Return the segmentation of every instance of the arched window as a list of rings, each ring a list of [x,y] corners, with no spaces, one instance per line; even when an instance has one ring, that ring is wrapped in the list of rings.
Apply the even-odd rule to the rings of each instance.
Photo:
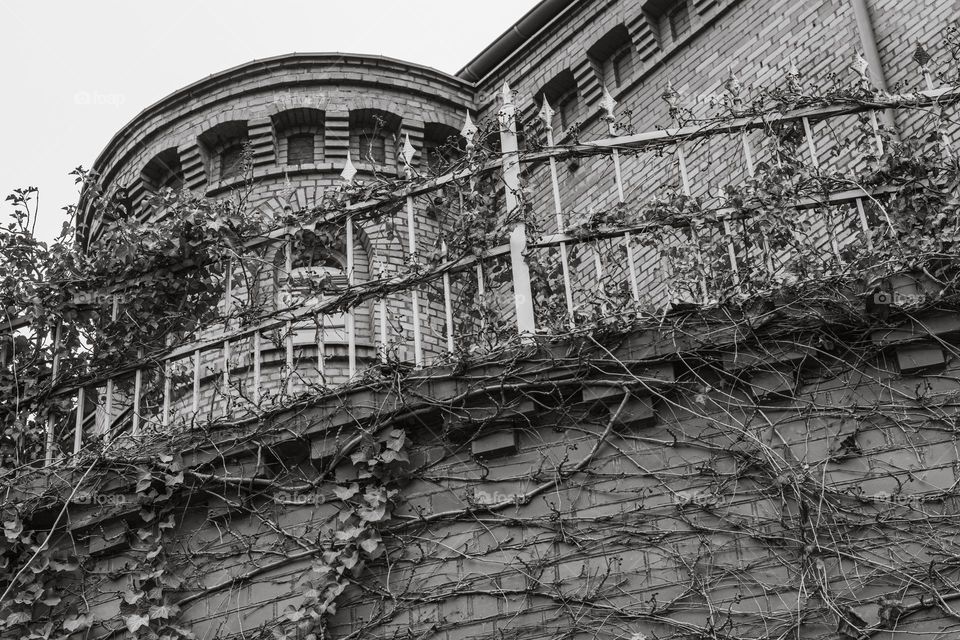
[[[566,130],[576,122],[579,114],[579,95],[578,86],[572,72],[568,69],[559,74],[546,84],[535,96],[535,104],[540,104],[545,96],[555,110],[560,120],[561,129]]]
[[[588,56],[596,72],[601,84],[609,89],[622,87],[632,78],[633,54],[634,47],[627,28],[623,25],[618,25],[605,35],[587,50]]]
[[[248,142],[247,121],[229,121],[218,125],[198,136],[198,144],[206,163],[209,182],[215,182],[214,178],[221,180],[227,180],[241,176],[246,170],[245,153]]]
[[[423,158],[431,172],[437,174],[444,173],[461,157],[465,142],[460,136],[458,130],[450,126],[437,123],[427,123],[424,128],[423,151]]]
[[[242,172],[243,158],[243,143],[236,143],[227,147],[220,152],[219,167],[219,174],[221,181],[239,176]]]
[[[376,165],[382,168],[396,166],[395,150],[401,122],[399,116],[384,111],[373,109],[362,109],[350,111],[350,149],[351,155],[354,159]]]
[[[296,166],[321,162],[323,157],[325,112],[309,108],[298,108],[281,112],[272,117],[275,135],[278,164]]]
[[[184,175],[177,149],[171,148],[158,153],[146,164],[141,172],[141,180],[148,191],[157,192],[166,187],[176,191],[182,189],[184,182]]]

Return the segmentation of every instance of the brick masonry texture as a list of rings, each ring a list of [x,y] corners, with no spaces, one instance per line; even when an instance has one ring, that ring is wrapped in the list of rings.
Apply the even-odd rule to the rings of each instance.
[[[794,588],[811,566],[836,590],[870,600],[896,587],[858,580],[871,569],[839,554],[819,556],[794,539],[805,517],[770,488],[797,479],[738,474],[758,441],[789,461],[822,471],[824,494],[862,510],[843,535],[881,564],[910,548],[920,560],[934,562],[922,545],[929,516],[956,514],[957,444],[956,431],[924,413],[926,400],[957,395],[960,367],[950,349],[928,339],[910,347],[881,341],[860,361],[838,358],[823,372],[804,368],[804,354],[767,352],[748,362],[738,352],[721,366],[740,378],[731,392],[636,394],[586,479],[502,511],[513,519],[470,518],[415,528],[378,585],[396,594],[446,589],[453,597],[403,603],[401,616],[385,616],[387,604],[358,587],[347,588],[331,627],[337,638],[369,623],[368,638],[598,638],[568,605],[579,598],[636,616],[612,638],[668,638],[684,623],[701,625],[716,610],[776,615],[817,597]],[[203,144],[203,134],[235,122],[254,148],[252,206],[267,216],[313,206],[337,181],[351,143],[351,114],[375,108],[400,122],[388,139],[386,176],[397,176],[394,147],[406,133],[419,149],[433,124],[458,131],[468,110],[478,119],[495,117],[504,81],[514,88],[522,120],[531,124],[539,108],[532,99],[549,82],[568,70],[574,79],[581,139],[607,136],[601,113],[602,79],[586,51],[620,26],[628,32],[633,63],[612,93],[637,132],[672,126],[661,94],[669,80],[696,114],[705,115],[732,67],[746,88],[780,84],[792,58],[806,82],[825,85],[828,73],[846,73],[860,40],[849,0],[698,0],[689,2],[690,28],[675,41],[662,20],[652,19],[654,5],[633,0],[584,0],[567,4],[556,19],[475,83],[418,66],[381,57],[330,54],[289,55],[248,64],[206,78],[144,110],[110,142],[96,164],[109,190],[125,185],[140,203],[150,188],[140,175],[151,160],[172,148],[178,156],[187,188],[198,194],[227,199],[241,181],[219,181],[215,148]],[[512,418],[466,444],[450,440],[451,417],[429,412],[411,428],[412,457],[433,479],[417,479],[404,488],[399,515],[410,519],[517,498],[585,457],[623,396],[588,384],[568,397],[534,406],[517,403]],[[177,533],[197,579],[208,586],[242,573],[283,547],[282,533],[212,497],[184,507]],[[936,50],[944,27],[960,17],[957,3],[944,0],[868,0],[887,84],[914,90],[923,81],[910,55],[918,40]],[[201,640],[236,636],[274,620],[300,596],[293,585],[310,565],[305,561],[192,605],[181,618]],[[559,165],[563,213],[567,220],[617,202],[610,159],[606,157]],[[692,143],[686,151],[693,194],[702,195],[747,176],[739,138]],[[622,157],[627,200],[644,201],[681,180],[674,155],[650,151]],[[322,111],[322,146],[315,162],[289,167],[275,124],[277,115],[299,109]],[[377,259],[397,273],[409,259],[403,220],[391,239],[381,224],[360,228],[355,254],[358,281],[375,277]],[[226,408],[219,393],[222,365],[216,354],[204,356],[201,407],[204,415],[243,414],[252,376],[242,343],[230,374],[239,389]],[[120,520],[90,534],[104,580],[93,609],[101,619],[118,612],[116,570],[124,563]],[[310,417],[327,425],[309,453],[290,457],[290,466],[311,479],[358,418],[316,408]],[[577,302],[586,301],[594,277],[592,255],[597,250],[610,279],[624,280],[623,248],[611,242],[573,249]],[[316,506],[275,506],[277,519],[297,535],[328,536],[336,526],[337,502],[330,499]],[[322,382],[312,322],[297,328],[294,394]],[[421,297],[425,350],[433,357],[445,351],[445,312],[434,291]],[[530,203],[548,231],[555,227],[547,166],[527,167]],[[389,298],[386,311],[401,359],[412,361],[408,295]],[[263,390],[284,394],[282,335],[264,336]],[[362,363],[374,362],[381,311],[372,303],[355,310]],[[662,275],[654,251],[637,249],[642,288],[652,304],[662,295]],[[347,379],[343,334],[326,342],[324,374],[330,383]],[[918,614],[897,628],[906,637],[948,637],[944,620]],[[418,200],[416,212],[421,251],[429,250],[443,232]],[[727,637],[754,637],[767,631],[755,617],[732,615]],[[260,461],[238,454],[217,464],[224,475],[260,472]],[[847,162],[828,155],[832,145],[855,126],[853,119],[835,131],[816,130],[824,162]],[[190,369],[174,391],[177,415],[191,418]],[[230,554],[227,530],[257,537],[243,558]],[[838,637],[836,631],[813,619],[789,637]],[[862,408],[899,406],[898,420],[865,419]],[[683,603],[670,625],[653,616],[657,603]],[[652,357],[671,383],[676,349]],[[276,296],[279,284],[275,272],[263,274],[264,296]],[[349,397],[351,412],[377,405],[378,397]],[[893,519],[904,527],[876,536],[872,528]],[[917,128],[916,120],[904,117],[894,123],[905,136]],[[855,612],[870,623],[879,616],[874,605]],[[341,461],[335,476],[346,481],[354,471]],[[761,136],[751,136],[759,160],[765,159]],[[524,591],[535,584],[550,585],[534,598]],[[375,169],[353,157],[364,179]],[[243,498],[262,507],[271,497],[254,495]],[[709,603],[690,585],[708,585]],[[88,233],[95,234],[100,222],[87,218]],[[559,143],[573,140],[558,128]]]

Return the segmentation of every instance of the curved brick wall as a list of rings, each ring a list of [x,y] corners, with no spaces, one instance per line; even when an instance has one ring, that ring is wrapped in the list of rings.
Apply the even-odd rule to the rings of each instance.
[[[407,135],[418,152],[413,162],[415,170],[425,169],[424,146],[441,143],[459,131],[467,111],[473,109],[473,85],[429,68],[381,57],[339,54],[294,54],[248,63],[213,75],[176,92],[144,110],[110,141],[92,168],[101,174],[106,198],[124,190],[133,215],[149,220],[145,199],[160,186],[183,187],[198,195],[224,199],[247,189],[252,177],[249,205],[269,218],[286,209],[307,209],[319,203],[324,191],[342,184],[340,176],[349,151],[360,180],[373,180],[373,171],[391,178],[402,171],[398,151]],[[360,282],[376,276],[376,263],[383,263],[388,274],[402,269],[408,260],[404,216],[397,214],[395,235],[385,234],[382,224],[357,224],[355,235],[355,279]],[[297,348],[293,392],[304,391],[311,382],[341,383],[346,377],[345,333],[333,331],[325,338],[327,360],[323,377],[317,367],[317,341],[310,322],[294,331]],[[374,302],[355,309],[360,369],[374,357],[379,318]],[[443,305],[421,297],[425,353],[428,357],[445,351]],[[264,335],[263,386],[282,387],[283,340],[275,335]],[[375,165],[360,158],[358,136],[373,127],[376,118],[385,123],[384,161]],[[204,410],[223,401],[211,399],[223,360],[215,352],[203,357]],[[227,150],[246,141],[251,146],[251,168],[242,175],[225,176]],[[252,385],[247,339],[233,346],[231,378]],[[412,332],[391,322],[391,335],[400,358],[412,360]],[[418,243],[425,251],[435,243],[437,223],[418,210]],[[289,150],[288,136],[307,133],[314,136],[313,161]],[[81,218],[81,235],[87,240],[96,237],[101,227],[88,203]],[[410,299],[397,296],[388,300],[388,317],[410,317]],[[267,299],[276,299],[277,274],[264,273],[262,285]],[[268,257],[283,267],[283,249],[278,245]],[[175,394],[189,407],[189,389]],[[344,240],[330,250],[343,255]],[[223,330],[223,325],[208,328],[211,335]]]

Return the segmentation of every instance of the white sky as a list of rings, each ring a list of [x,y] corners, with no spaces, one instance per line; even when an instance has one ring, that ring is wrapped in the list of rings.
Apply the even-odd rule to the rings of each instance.
[[[40,189],[39,235],[46,240],[57,235],[65,219],[61,208],[77,200],[77,191],[68,173],[79,164],[89,168],[112,135],[147,106],[175,90],[208,75],[248,61],[291,52],[336,51],[379,54],[430,66],[453,74],[538,2],[534,0],[338,0],[209,0],[147,2],[128,0],[0,0],[0,77],[6,98],[0,100],[0,222],[5,222],[12,208],[2,199],[16,187],[35,186]]]

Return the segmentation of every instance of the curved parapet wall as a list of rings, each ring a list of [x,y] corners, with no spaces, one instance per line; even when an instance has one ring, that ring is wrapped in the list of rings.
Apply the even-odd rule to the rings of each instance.
[[[404,171],[399,152],[408,138],[417,152],[412,164],[415,171],[425,172],[430,150],[449,143],[474,105],[471,84],[435,70],[382,57],[344,54],[293,54],[248,63],[210,76],[176,92],[144,110],[112,138],[94,165],[104,199],[120,200],[127,215],[148,221],[162,214],[150,204],[150,196],[164,188],[185,189],[197,196],[220,199],[242,193],[244,206],[270,220],[286,210],[304,210],[319,205],[325,192],[342,184],[341,174],[349,155],[361,181],[396,177]],[[392,300],[382,310],[371,304],[354,309],[355,344],[347,339],[344,314],[292,325],[278,338],[265,336],[261,385],[293,393],[314,383],[333,384],[348,379],[347,342],[363,362],[375,357],[375,330],[384,315],[401,318],[410,315],[410,300]],[[270,308],[296,303],[282,300],[292,282],[330,278],[346,281],[348,265],[357,284],[372,278],[376,268],[391,274],[409,260],[405,228],[386,234],[381,224],[357,224],[351,241],[315,247],[302,254],[287,256],[281,243],[267,251],[269,267],[255,276]],[[232,344],[232,350],[194,363],[204,373],[200,403],[174,390],[174,398],[199,409],[224,401],[216,386],[224,368],[232,386],[253,386],[246,344]],[[110,224],[98,216],[96,203],[85,198],[78,227],[81,241],[90,243]],[[436,243],[438,228],[417,203],[417,246],[428,247]],[[420,316],[425,326],[442,322],[443,307],[420,300]],[[427,334],[422,347],[429,354],[446,350],[444,337]],[[228,329],[229,325],[206,326],[203,337],[213,337]],[[234,290],[230,304],[249,299],[248,292]],[[295,355],[282,345],[288,338],[296,344]]]
[[[162,186],[182,186],[199,195],[219,196],[250,175],[240,176],[229,166],[235,148],[247,141],[252,149],[253,202],[270,199],[282,190],[288,178],[296,188],[321,188],[334,183],[350,150],[375,127],[385,135],[385,145],[374,144],[377,163],[352,157],[361,175],[375,170],[389,175],[397,170],[396,151],[401,135],[409,135],[414,147],[421,150],[432,130],[458,130],[468,109],[473,108],[473,88],[469,83],[435,70],[383,57],[346,54],[292,54],[252,62],[217,73],[184,88],[147,108],[115,135],[93,165],[108,196],[124,190],[135,215],[146,195]],[[85,241],[96,236],[101,227],[89,202],[85,202],[80,222],[80,235]],[[313,137],[312,154],[307,137]]]

